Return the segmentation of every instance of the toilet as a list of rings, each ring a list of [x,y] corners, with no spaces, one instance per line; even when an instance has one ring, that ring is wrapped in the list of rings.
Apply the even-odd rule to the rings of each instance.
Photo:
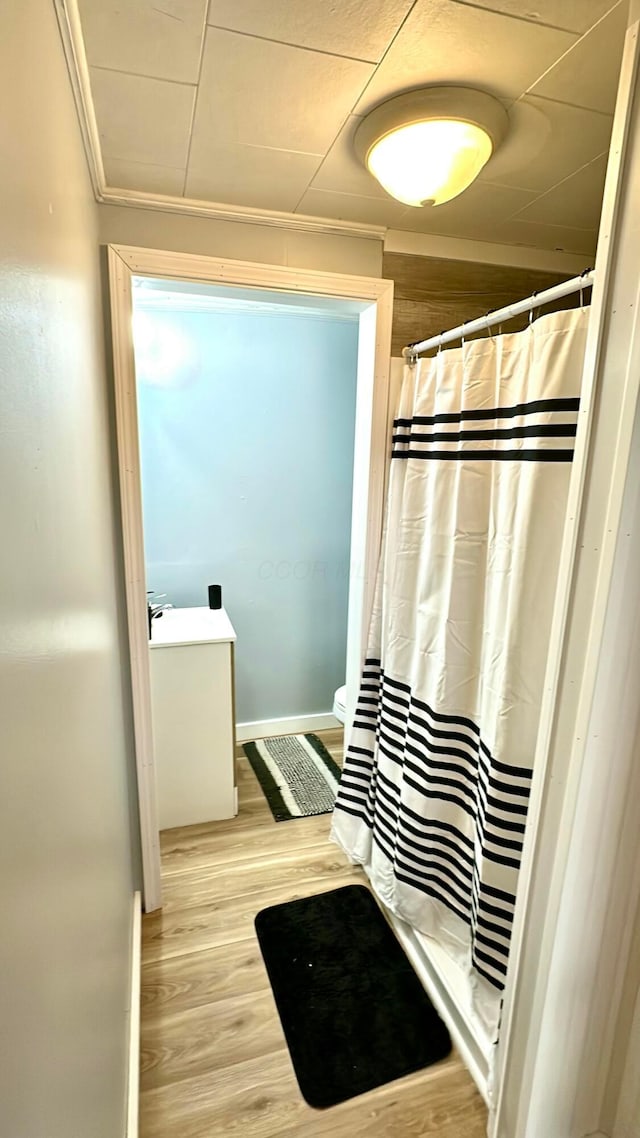
[[[345,721],[346,711],[346,684],[337,689],[335,693],[332,713],[343,725]]]

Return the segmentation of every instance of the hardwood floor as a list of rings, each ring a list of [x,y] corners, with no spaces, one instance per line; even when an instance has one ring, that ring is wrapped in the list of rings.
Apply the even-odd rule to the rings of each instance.
[[[141,1102],[140,1132],[141,1138],[327,1138],[484,1138],[487,1111],[467,1071],[455,1054],[445,1061],[328,1110],[314,1111],[301,1099],[253,928],[255,913],[267,906],[362,880],[363,876],[328,839],[330,815],[275,824],[250,765],[239,750],[239,816],[232,820],[171,830],[161,834],[164,910],[143,918]],[[341,763],[343,734],[337,730],[322,733],[323,742]]]

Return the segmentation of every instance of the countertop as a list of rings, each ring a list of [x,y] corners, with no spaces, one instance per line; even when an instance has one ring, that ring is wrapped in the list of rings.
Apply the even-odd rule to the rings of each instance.
[[[152,623],[152,636],[149,648],[215,643],[235,642],[236,634],[225,609],[212,610],[207,607],[177,608],[164,610],[161,617],[156,617]]]

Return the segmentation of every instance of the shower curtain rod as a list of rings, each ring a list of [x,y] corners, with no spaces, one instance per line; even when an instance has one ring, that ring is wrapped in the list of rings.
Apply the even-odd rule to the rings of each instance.
[[[406,360],[415,360],[419,354],[459,339],[477,331],[488,330],[490,326],[507,320],[591,286],[594,279],[594,270],[588,269],[579,276],[558,284],[518,302],[511,304],[432,337],[404,348],[402,353]]]

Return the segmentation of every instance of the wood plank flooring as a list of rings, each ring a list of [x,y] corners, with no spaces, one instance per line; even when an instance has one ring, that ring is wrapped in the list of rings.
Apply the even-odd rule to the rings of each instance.
[[[253,926],[255,914],[267,906],[363,880],[363,876],[328,839],[330,815],[276,824],[250,767],[239,748],[238,778],[240,811],[237,819],[165,831],[161,836],[164,909],[143,919],[141,1099],[140,1138],[369,1138],[485,1138],[486,1109],[466,1069],[455,1054],[441,1063],[328,1110],[316,1111],[306,1105],[297,1086]],[[322,732],[323,741],[338,762],[342,759],[342,732]]]

